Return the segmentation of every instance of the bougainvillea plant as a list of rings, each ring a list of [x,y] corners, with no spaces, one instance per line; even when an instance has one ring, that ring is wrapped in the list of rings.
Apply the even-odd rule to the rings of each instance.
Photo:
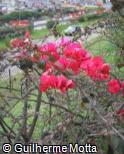
[[[123,93],[122,94],[124,97],[124,81],[118,79],[111,76],[111,68],[109,64],[107,64],[101,56],[98,56],[94,57],[85,49],[82,46],[79,42],[74,42],[69,39],[65,38],[61,38],[59,41],[53,42],[45,43],[41,45],[35,45],[31,42],[30,33],[27,31],[24,38],[22,39],[17,38],[12,40],[10,45],[14,48],[18,49],[19,53],[16,57],[16,61],[21,63],[20,64],[20,68],[24,70],[31,69],[33,70],[33,65],[38,66],[40,72],[41,69],[41,74],[39,78],[39,84],[38,86],[41,93],[44,93],[51,89],[55,89],[60,91],[61,93],[65,94],[69,89],[73,89],[76,87],[76,83],[72,77],[72,76],[76,76],[78,77],[82,73],[86,75],[94,82],[104,82],[106,86],[108,93],[114,94],[114,95]],[[121,109],[116,112],[117,116],[123,116],[124,111]]]

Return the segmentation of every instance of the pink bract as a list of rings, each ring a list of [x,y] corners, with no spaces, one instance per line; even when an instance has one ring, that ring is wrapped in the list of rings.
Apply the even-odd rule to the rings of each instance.
[[[121,109],[119,110],[115,113],[119,116],[120,116],[124,117],[124,109]]]
[[[120,92],[121,88],[121,86],[118,80],[116,79],[112,79],[112,80],[108,82],[107,87],[108,85],[108,91],[113,94],[116,94]]]

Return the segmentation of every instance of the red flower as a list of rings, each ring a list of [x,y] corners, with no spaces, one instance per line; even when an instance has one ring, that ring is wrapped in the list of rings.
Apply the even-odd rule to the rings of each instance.
[[[50,88],[56,88],[56,77],[53,75],[48,75],[44,73],[40,78],[40,90],[41,92],[45,92]]]
[[[109,65],[104,63],[103,59],[100,57],[95,57],[93,58],[86,61],[84,61],[84,65],[82,61],[81,68],[82,68],[86,71],[87,75],[91,77],[93,80],[97,80],[100,81],[109,79],[110,71],[110,67]]]
[[[45,67],[45,71],[46,71],[52,68],[52,67],[51,63],[49,63],[47,62]]]
[[[69,38],[63,37],[62,37],[58,43],[59,43],[59,47],[65,48],[63,47],[65,47],[71,43],[71,40]]]
[[[64,93],[70,88],[74,88],[75,86],[74,82],[71,80],[67,80],[67,78],[65,76],[61,75],[62,76],[58,76],[57,88],[60,89],[61,92]]]
[[[30,60],[35,63],[39,62],[38,61],[34,56],[31,56]]]
[[[104,80],[109,79],[110,71],[110,66],[107,64],[103,64],[100,70],[99,71],[98,79],[101,81]]]
[[[124,90],[124,81],[122,81],[121,85]]]
[[[12,39],[10,43],[13,48],[18,48],[19,47],[24,48],[24,45],[23,40],[22,40],[18,38],[14,38],[16,39]]]
[[[49,43],[42,45],[40,48],[40,52],[48,56],[50,60],[57,60],[59,59],[59,55],[57,51],[57,47],[55,43]],[[52,59],[52,58],[53,58],[54,59]]]
[[[73,89],[75,87],[75,83],[71,80],[68,80],[67,83],[67,88]]]
[[[40,83],[39,88],[41,92],[46,92],[46,91],[49,87],[49,76],[46,75],[42,75],[40,78]]]
[[[80,68],[80,61],[72,60],[74,59],[69,59],[69,64],[68,68],[72,70],[75,74],[79,74],[81,69]]]
[[[90,63],[90,59],[83,61],[80,66],[83,70],[87,70],[88,68],[88,64]]]
[[[108,91],[113,94],[116,94],[120,92],[121,88],[121,86],[118,80],[116,79],[112,79],[112,80],[108,82],[107,87],[108,85]]]
[[[81,48],[81,44],[78,42],[73,42],[69,45],[73,48]]]
[[[58,88],[58,81],[56,76],[54,75],[50,75],[49,81],[50,87],[55,89]]]
[[[65,76],[61,75],[62,76],[49,75],[45,73],[41,76],[40,81],[40,87],[39,87],[41,92],[45,92],[49,89],[51,88],[58,89],[63,93],[65,93],[68,89],[73,88],[74,88],[75,84],[74,83],[72,80],[68,80]]]
[[[58,79],[57,86],[64,94],[66,92],[67,88],[67,79],[63,76],[59,76]]]
[[[57,69],[62,71],[62,72],[66,69],[68,68],[69,63],[67,59],[68,58],[62,57],[60,57],[58,61],[55,62],[54,67]]]
[[[65,57],[74,59],[78,61],[82,61],[86,60],[90,58],[90,54],[84,49],[82,49],[79,43],[72,43],[70,44],[66,47],[64,48],[63,53],[65,56]]]
[[[124,117],[124,109],[121,109],[119,110],[115,113],[119,116],[120,116]]]
[[[57,47],[55,43],[49,43],[45,44],[40,47],[40,51],[43,52],[57,52]]]
[[[121,84],[122,90],[122,94],[124,97],[124,82],[123,80]]]
[[[31,38],[30,33],[31,32],[27,31],[25,33],[25,38],[30,39]]]

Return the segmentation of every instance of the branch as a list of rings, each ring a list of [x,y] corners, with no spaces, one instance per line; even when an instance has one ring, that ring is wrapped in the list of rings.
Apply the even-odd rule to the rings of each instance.
[[[107,127],[110,127],[115,133],[116,134],[124,141],[124,135],[119,132],[116,128],[111,125],[109,125],[107,120],[103,117],[97,109],[98,108],[94,108],[94,110],[98,115],[99,117]]]
[[[48,102],[47,102],[43,100],[42,101],[43,103],[51,105],[55,107],[57,107],[66,111],[67,112],[68,112],[73,115],[76,116],[80,117],[80,118],[84,119],[84,118],[81,114],[77,113],[74,112],[70,110],[65,107],[58,104],[53,103],[55,104]]]
[[[40,114],[38,114],[40,110],[41,102],[41,97],[42,95],[40,91],[38,91],[37,102],[35,109],[35,111],[33,121],[30,129],[28,135],[28,140],[30,141],[31,138],[33,134],[36,124],[36,123],[38,119],[38,115]]]
[[[83,94],[89,99],[89,103],[90,103],[93,109],[97,114],[98,116],[103,122],[106,126],[113,130],[113,133],[114,131],[116,135],[117,134],[124,142],[124,135],[119,132],[114,126],[108,124],[110,123],[101,115],[100,111],[98,111],[98,109],[96,107],[97,101],[93,98],[89,97],[87,93],[84,91],[83,90]]]

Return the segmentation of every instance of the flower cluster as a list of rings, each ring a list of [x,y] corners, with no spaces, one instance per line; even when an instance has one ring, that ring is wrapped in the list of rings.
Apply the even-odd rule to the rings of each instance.
[[[108,84],[108,90],[110,93],[117,94],[118,94],[121,90],[124,96],[124,82],[120,82],[122,81],[115,79],[113,79],[109,81]]]
[[[11,45],[13,48],[22,47],[23,47],[23,43],[24,45],[23,40],[19,39],[20,38],[16,38],[12,40],[11,41]]]
[[[22,20],[16,21],[18,20],[13,20],[12,22],[11,20],[9,24],[13,27],[26,27],[30,26],[30,22],[27,20]]]
[[[62,73],[63,72],[68,71],[66,72],[71,71],[72,73],[73,74],[78,75],[79,73],[84,72],[95,81],[99,81],[108,80],[110,76],[110,66],[103,61],[102,57],[92,57],[88,51],[87,51],[83,48],[82,47],[80,43],[76,42],[67,41],[63,47],[63,42],[62,42],[61,40],[59,45],[55,43],[48,43],[40,47],[38,53],[38,59],[41,61],[45,61],[45,67],[44,71],[48,72],[47,71],[50,69],[55,71],[52,72],[56,72],[57,70]],[[54,78],[56,77],[54,75],[50,76],[47,76],[42,75],[40,79],[40,82],[43,84],[40,84],[40,90],[43,92],[50,88],[59,89],[62,91],[62,89],[55,85],[59,85],[55,83],[57,82],[52,82],[51,84],[51,80],[57,81],[60,80],[61,82],[61,77]],[[70,87],[66,86],[69,84],[64,84],[66,90],[64,90],[64,92]],[[50,79],[50,82],[47,80]],[[46,81],[48,81],[48,82],[44,82]],[[46,80],[45,79],[46,76]]]
[[[90,76],[94,81],[98,81],[96,80],[100,81],[104,80],[108,80],[110,76],[110,66],[103,61],[102,57],[94,57],[89,60],[85,62],[87,63],[82,63],[82,68],[84,68],[88,76]]]
[[[26,49],[28,45],[29,47],[31,44],[30,39],[31,37],[29,31],[27,31],[26,30],[24,39],[18,38],[12,39],[10,43],[11,47],[13,48],[17,48]]]
[[[41,55],[43,55],[45,57],[47,58],[45,59],[49,59],[50,57],[50,60],[54,60],[52,61],[57,60],[59,59],[59,55],[57,49],[57,45],[53,43],[49,43],[44,45],[43,44],[40,48],[40,51]],[[40,57],[43,58],[42,56]]]
[[[45,92],[49,89],[58,89],[62,92],[65,93],[68,89],[76,87],[74,81],[68,79],[68,72],[75,75],[79,75],[82,72],[86,74],[88,76],[94,81],[106,81],[107,83],[108,91],[113,94],[117,94],[122,91],[123,95],[124,93],[124,82],[115,79],[111,79],[110,72],[110,65],[104,62],[103,58],[100,56],[93,57],[87,50],[82,47],[80,43],[76,42],[72,42],[71,40],[64,38],[63,38],[57,42],[47,43],[40,46],[33,46],[30,53],[28,47],[26,52],[26,47],[24,41],[23,41],[19,39],[15,39],[12,43],[11,41],[13,48],[18,47],[22,49],[23,49],[19,56],[18,61],[19,59],[20,58],[25,57],[33,63],[37,64],[42,70],[42,74],[40,78],[40,90],[41,92]],[[30,33],[26,32],[24,40],[29,40],[25,42],[27,43],[31,43],[30,40]],[[62,75],[66,73],[66,76]]]
[[[52,88],[57,89],[58,89],[63,93],[64,93],[70,88],[74,88],[75,86],[74,82],[71,80],[69,80],[63,75],[56,76],[52,74],[50,75],[45,72],[45,74],[44,72],[40,78],[40,91],[43,92],[47,92],[45,91]]]

